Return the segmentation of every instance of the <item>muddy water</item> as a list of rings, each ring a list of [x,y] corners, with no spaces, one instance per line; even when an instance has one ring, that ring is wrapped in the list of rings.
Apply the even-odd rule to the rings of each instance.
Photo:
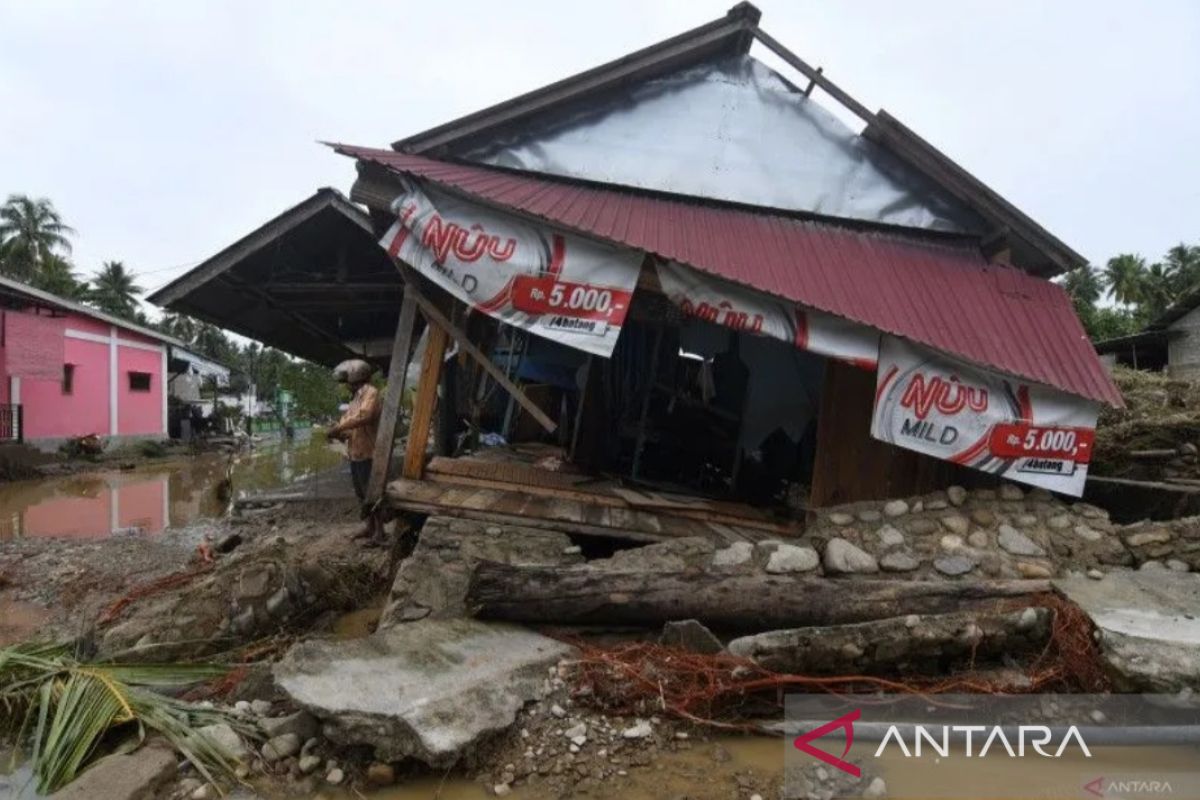
[[[230,456],[214,453],[124,470],[108,470],[46,479],[0,484],[0,538],[34,537],[100,538],[122,533],[157,534],[219,517],[226,508],[216,488],[226,478]],[[311,475],[338,465],[342,458],[338,449],[315,436],[297,442],[268,444],[237,455],[233,469],[234,492],[267,490],[302,485]]]

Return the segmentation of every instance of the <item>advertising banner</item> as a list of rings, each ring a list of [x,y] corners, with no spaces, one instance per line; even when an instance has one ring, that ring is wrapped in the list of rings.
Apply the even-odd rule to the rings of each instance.
[[[1075,496],[1081,496],[1093,447],[1098,407],[1096,403],[1046,387],[977,368],[894,337],[883,336],[880,346],[876,393],[871,432],[875,439],[1014,480]]]
[[[804,308],[788,301],[714,277],[678,263],[658,263],[658,275],[664,294],[686,315],[744,332],[776,338],[821,355],[853,363],[864,368],[874,369],[877,357],[879,336],[877,331],[843,318]]]
[[[406,182],[404,191],[391,203],[397,218],[380,243],[391,255],[404,261],[463,302],[502,321],[585,352],[609,358],[615,345],[637,282],[643,254],[584,239]]]

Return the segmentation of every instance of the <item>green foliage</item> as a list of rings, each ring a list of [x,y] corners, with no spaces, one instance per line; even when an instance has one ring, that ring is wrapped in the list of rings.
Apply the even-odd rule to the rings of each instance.
[[[45,198],[35,198],[21,194],[11,194],[0,208],[0,272],[9,277],[26,282],[32,281],[53,258],[60,258],[72,250],[68,236],[75,232],[64,223],[51,202]]]
[[[219,712],[201,708],[160,693],[156,689],[180,687],[225,674],[225,668],[209,665],[128,665],[79,662],[64,645],[26,644],[0,649],[0,709],[17,727],[17,745],[28,747],[39,794],[48,794],[67,784],[97,755],[101,741],[112,732],[127,732],[141,742],[150,731],[165,737],[208,781],[232,774],[235,764],[216,742],[197,734],[193,728],[220,722],[234,722]]]
[[[1091,339],[1097,341],[1133,334],[1142,330],[1152,323],[1174,304],[1193,292],[1200,291],[1200,246],[1180,244],[1171,248],[1160,262],[1148,263],[1144,257],[1134,254],[1120,254],[1108,260],[1102,270],[1087,265],[1062,276],[1061,284],[1073,300],[1076,311]],[[1118,306],[1103,306],[1098,303],[1105,297],[1111,298]]]
[[[144,291],[136,283],[134,277],[120,261],[107,261],[93,278],[91,288],[87,295],[88,302],[97,308],[110,314],[132,321],[138,321],[138,296]]]

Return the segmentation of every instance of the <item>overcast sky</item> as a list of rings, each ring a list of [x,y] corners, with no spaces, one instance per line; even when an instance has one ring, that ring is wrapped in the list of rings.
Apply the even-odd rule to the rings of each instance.
[[[325,184],[347,191],[354,175],[351,163],[315,143],[319,139],[379,145],[577,72],[724,14],[731,0],[606,0],[602,2],[444,0],[440,2],[86,2],[0,0],[0,196],[16,192],[49,197],[77,232],[75,260],[86,275],[107,259],[123,260],[150,290],[156,288]],[[1200,5],[1193,0],[1036,2],[761,0],[764,28],[871,108],[885,108],[1097,264],[1124,250],[1155,257],[1180,240],[1200,243]]]

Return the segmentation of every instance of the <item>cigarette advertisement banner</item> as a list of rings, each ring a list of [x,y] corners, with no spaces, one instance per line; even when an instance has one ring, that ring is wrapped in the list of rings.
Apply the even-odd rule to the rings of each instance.
[[[885,442],[1024,483],[1075,496],[1082,494],[1094,443],[1094,432],[1099,406],[1095,403],[1040,385],[1020,381],[968,365],[894,337],[883,336],[880,348],[871,436]]]
[[[612,247],[532,223],[405,181],[405,189],[391,204],[397,219],[380,242],[384,248],[465,303],[504,322],[586,352],[609,358],[619,336],[638,277],[642,256],[639,252]]]
[[[879,332],[843,318],[808,309],[778,298],[719,279],[678,263],[658,263],[657,270],[663,293],[687,315],[737,330],[784,340],[799,348],[871,369],[875,368],[879,343]]]

